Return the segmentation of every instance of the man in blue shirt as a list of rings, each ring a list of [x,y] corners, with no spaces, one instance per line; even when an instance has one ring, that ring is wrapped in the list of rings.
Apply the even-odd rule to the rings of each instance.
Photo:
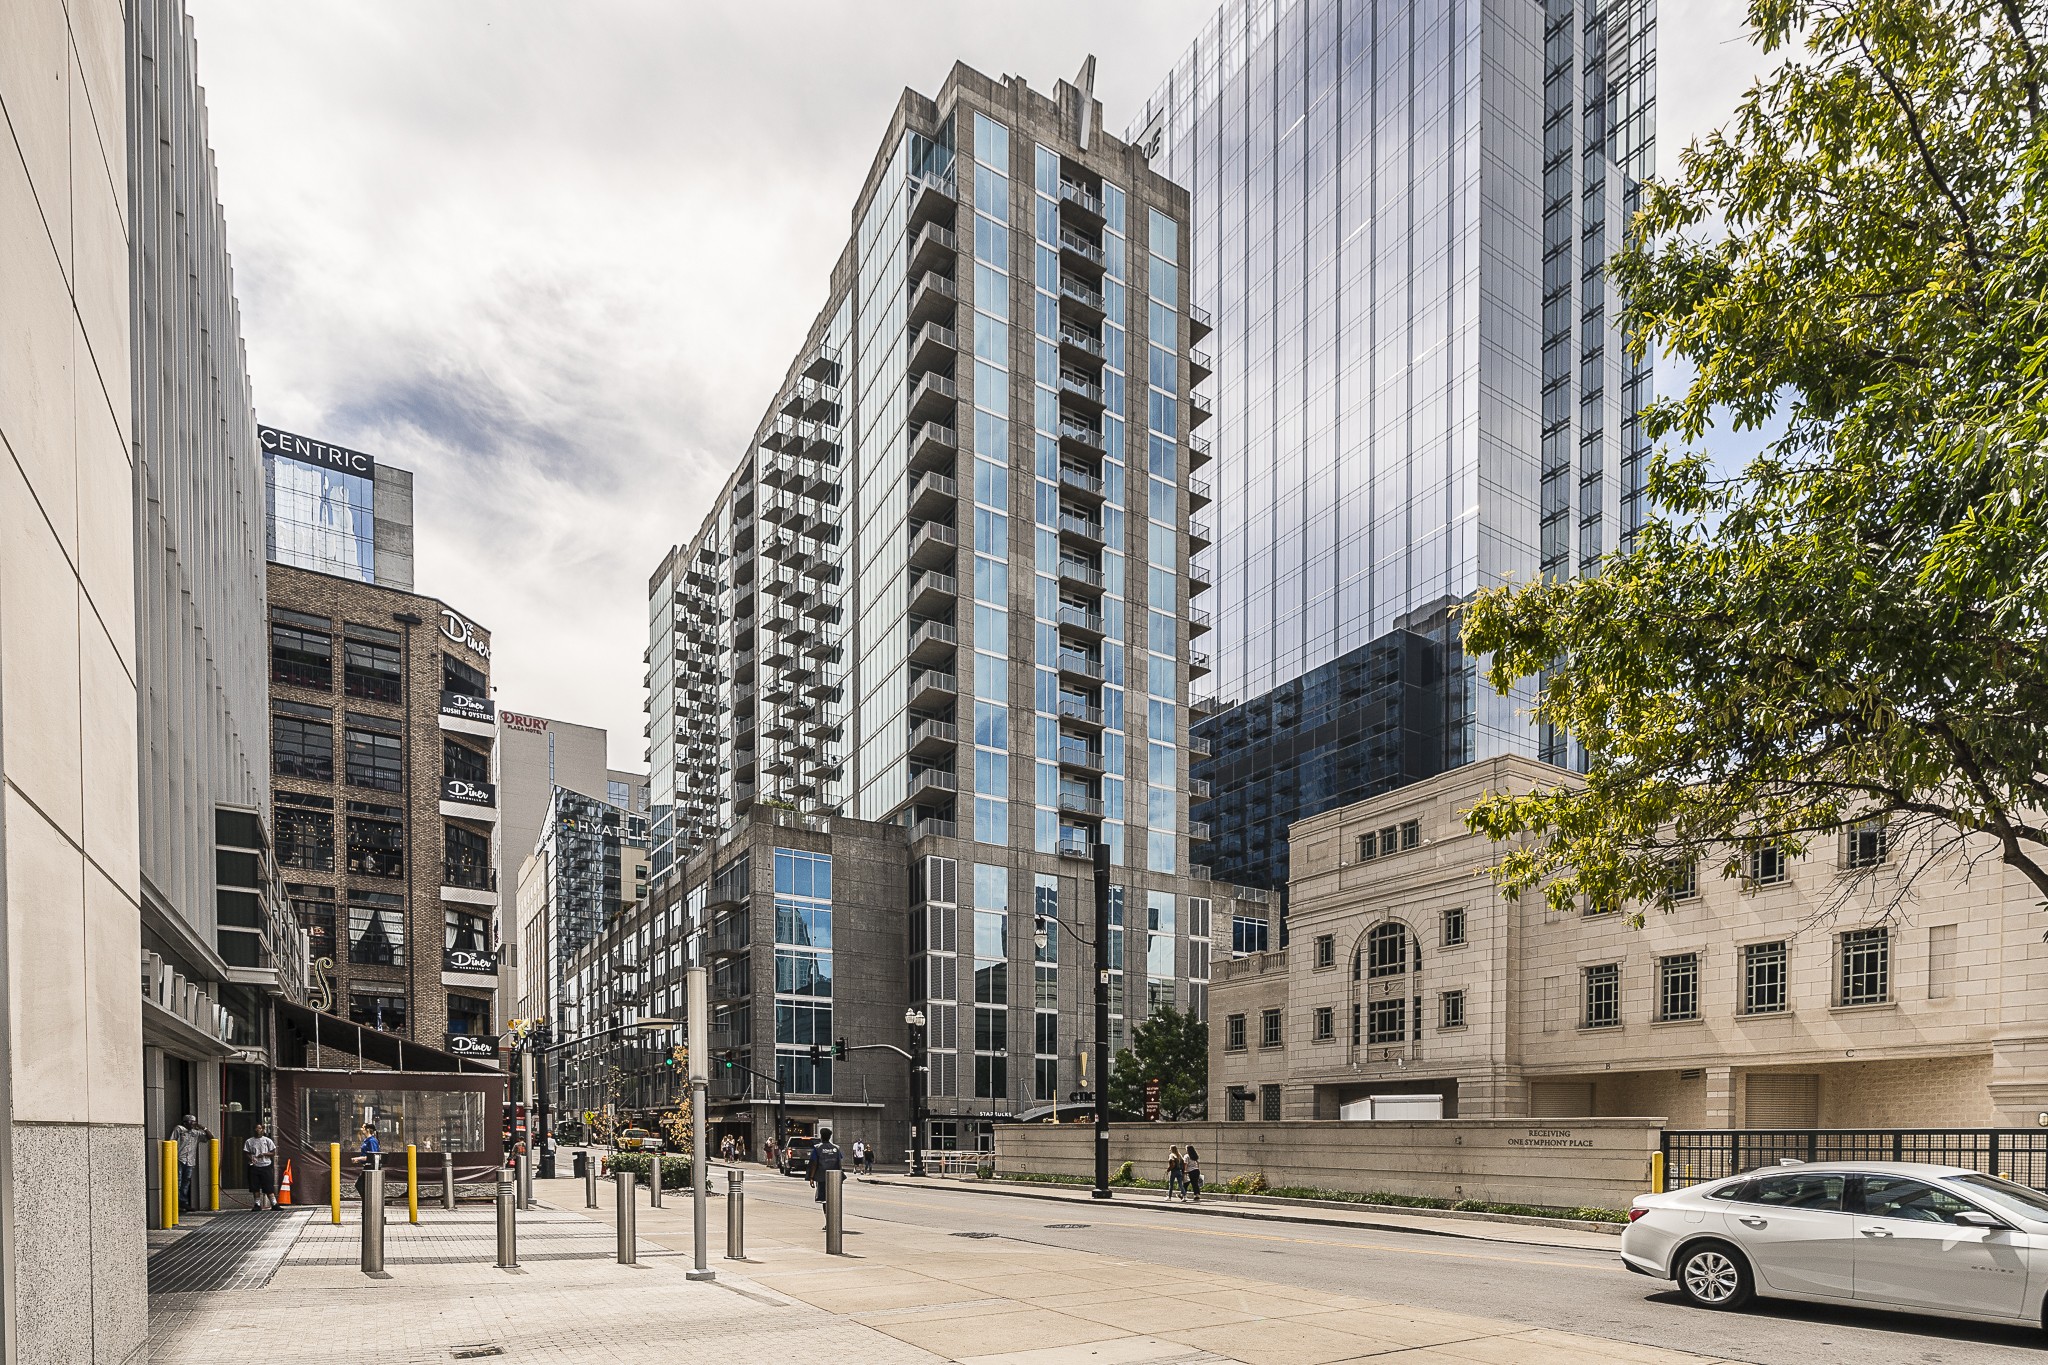
[[[359,1203],[367,1200],[367,1172],[378,1167],[380,1146],[374,1125],[365,1124],[360,1128],[361,1140],[357,1155],[359,1171],[355,1184]]]

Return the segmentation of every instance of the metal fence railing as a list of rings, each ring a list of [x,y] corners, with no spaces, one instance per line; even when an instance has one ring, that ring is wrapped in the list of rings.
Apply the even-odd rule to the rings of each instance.
[[[1672,1189],[1731,1176],[1791,1159],[1803,1162],[1838,1161],[1897,1161],[1959,1166],[1990,1173],[2039,1189],[2048,1190],[2048,1129],[1829,1129],[1665,1130],[1659,1146],[1664,1159],[1666,1187]]]

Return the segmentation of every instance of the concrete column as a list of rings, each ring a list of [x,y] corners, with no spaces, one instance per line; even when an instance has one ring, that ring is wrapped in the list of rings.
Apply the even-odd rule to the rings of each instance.
[[[1733,1128],[1739,1126],[1739,1116],[1736,1075],[1733,1067],[1706,1067],[1705,1088],[1705,1127],[1709,1129]]]

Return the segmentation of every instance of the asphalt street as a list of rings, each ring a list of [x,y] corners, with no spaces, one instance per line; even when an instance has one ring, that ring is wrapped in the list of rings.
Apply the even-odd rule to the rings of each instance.
[[[1910,1365],[2037,1360],[2046,1342],[2040,1331],[1763,1300],[1742,1314],[1721,1314],[1687,1308],[1668,1284],[1625,1272],[1616,1255],[1445,1236],[1245,1221],[1156,1206],[1085,1205],[978,1193],[957,1187],[928,1189],[848,1183],[848,1252],[857,1255],[860,1220],[873,1218],[952,1234],[991,1234],[1160,1266],[1224,1269],[1238,1275],[1380,1300],[1453,1309],[1510,1321],[1767,1365],[1803,1365],[1831,1361]],[[806,1183],[749,1167],[747,1196],[796,1204],[811,1197]]]

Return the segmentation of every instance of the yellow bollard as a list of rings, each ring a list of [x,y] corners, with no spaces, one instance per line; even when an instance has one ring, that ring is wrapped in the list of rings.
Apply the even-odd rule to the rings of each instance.
[[[161,1165],[162,1227],[175,1229],[179,1224],[178,1163],[177,1144],[175,1140],[165,1140],[161,1146],[162,1160]]]
[[[419,1221],[417,1147],[413,1144],[408,1144],[406,1148],[407,1183],[409,1222],[416,1225]]]
[[[1667,1171],[1665,1154],[1660,1151],[1651,1156],[1651,1192],[1657,1194],[1666,1192]]]
[[[331,1221],[333,1225],[341,1225],[341,1148],[339,1143],[331,1143],[329,1147],[330,1187],[330,1199]]]
[[[210,1155],[210,1187],[209,1210],[217,1213],[220,1208],[221,1187],[220,1180],[221,1142],[217,1137],[209,1141]]]

